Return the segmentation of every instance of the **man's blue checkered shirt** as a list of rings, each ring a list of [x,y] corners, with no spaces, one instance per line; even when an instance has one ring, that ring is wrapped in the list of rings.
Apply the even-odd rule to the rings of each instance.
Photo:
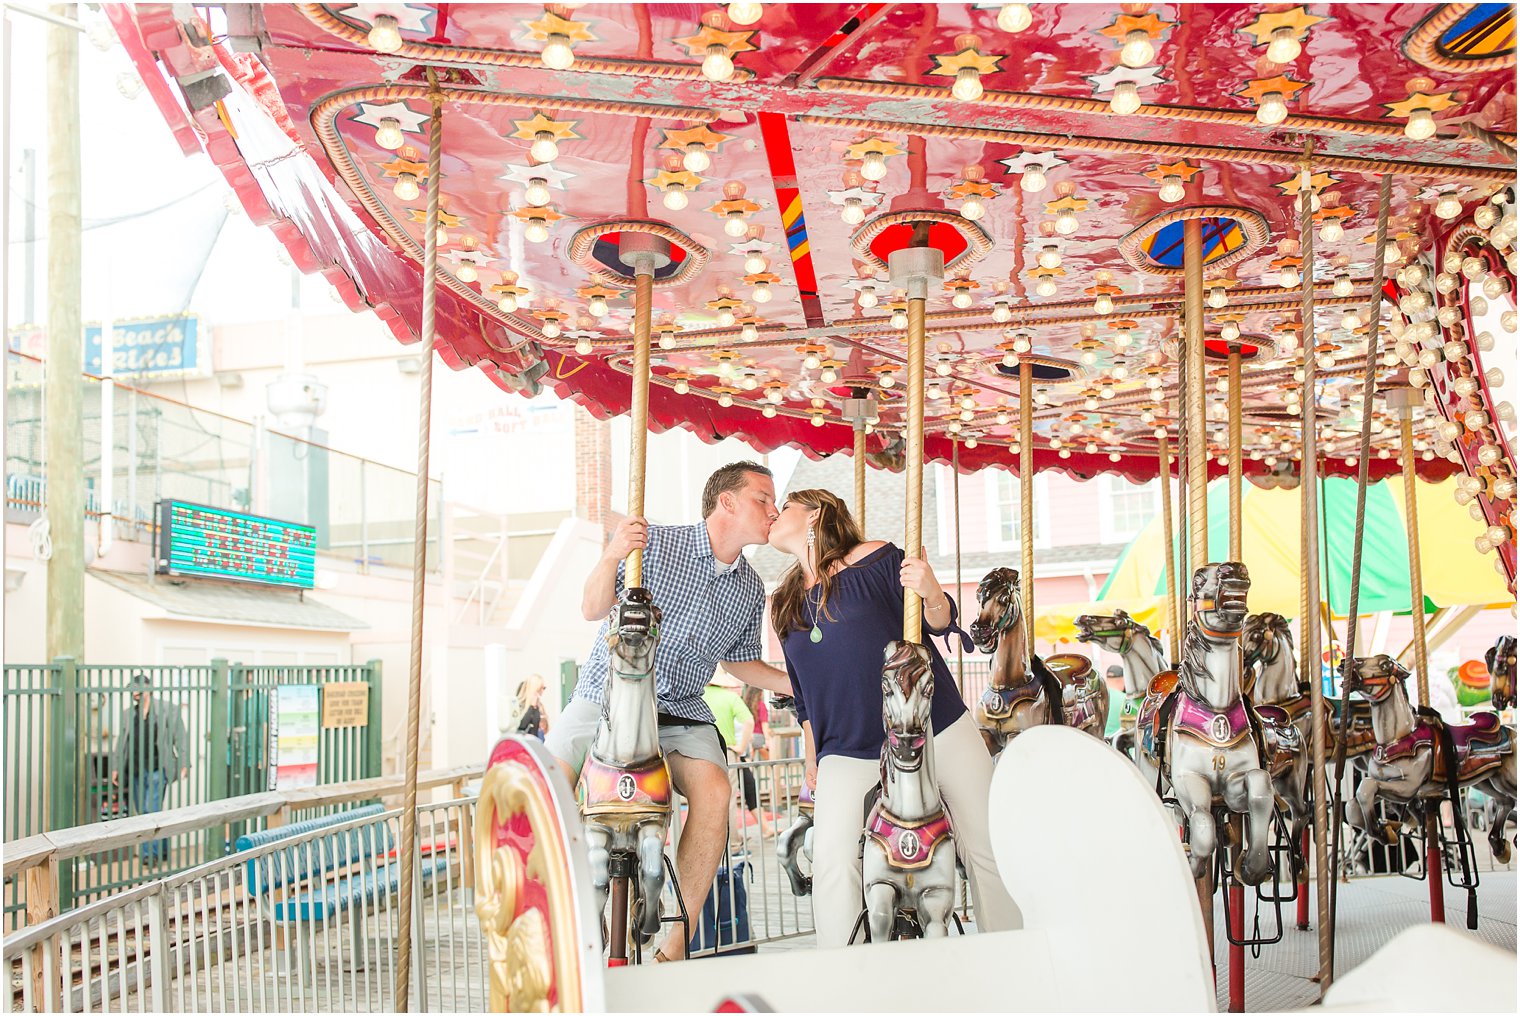
[[[761,659],[764,584],[742,553],[733,566],[719,576],[705,523],[685,526],[651,526],[643,560],[643,580],[663,614],[656,659],[656,687],[660,712],[705,723],[714,719],[701,695],[720,661],[741,662]],[[589,659],[582,665],[574,696],[599,704],[603,702],[608,670],[608,620],[603,619]],[[624,563],[619,564],[616,582],[617,596],[624,594]]]

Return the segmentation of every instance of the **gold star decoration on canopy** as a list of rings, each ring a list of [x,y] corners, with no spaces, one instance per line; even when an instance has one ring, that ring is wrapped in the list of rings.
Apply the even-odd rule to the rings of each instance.
[[[1251,23],[1239,29],[1240,32],[1251,35],[1256,46],[1265,45],[1270,42],[1274,31],[1284,27],[1292,29],[1296,38],[1302,39],[1310,27],[1329,19],[1310,14],[1303,5],[1286,10],[1262,13]]]
[[[1186,160],[1170,164],[1162,164],[1142,175],[1157,182],[1161,182],[1168,176],[1176,176],[1181,178],[1184,183],[1190,181],[1193,176],[1201,172],[1201,168],[1193,165]]]
[[[1435,114],[1459,104],[1453,99],[1454,91],[1428,93],[1417,90],[1400,102],[1384,104],[1390,117],[1408,118],[1416,108],[1424,108]]]
[[[1259,102],[1264,95],[1273,92],[1281,93],[1285,101],[1291,101],[1299,91],[1306,87],[1309,83],[1291,78],[1284,75],[1277,75],[1272,77],[1248,80],[1235,94]]]
[[[932,75],[954,77],[963,67],[972,67],[982,74],[987,74],[1000,70],[1000,63],[1003,57],[983,54],[973,47],[966,47],[956,53],[947,55],[939,54],[931,55],[936,66],[928,72]]]
[[[516,130],[508,136],[528,141],[534,141],[539,133],[544,132],[552,134],[557,141],[582,139],[574,128],[580,121],[561,121],[553,119],[542,112],[536,112],[531,119],[513,121]]]
[[[589,31],[588,23],[568,19],[546,8],[543,17],[537,20],[525,23],[528,33],[526,38],[535,41],[547,41],[550,36],[556,34],[566,36],[571,42],[594,41],[598,38]]]
[[[717,150],[729,137],[714,131],[707,124],[699,124],[691,127],[682,129],[666,128],[662,131],[664,138],[657,147],[685,152],[693,144],[700,144],[710,152]]]
[[[1158,38],[1176,23],[1164,21],[1153,12],[1142,15],[1119,14],[1111,25],[1099,30],[1099,34],[1118,40],[1123,42],[1131,31],[1142,30],[1153,38]]]
[[[730,56],[743,52],[757,50],[751,39],[755,33],[755,30],[735,31],[727,31],[709,24],[704,26],[693,35],[672,40],[687,49],[689,55],[695,57],[705,57],[710,46],[717,45],[723,46]]]

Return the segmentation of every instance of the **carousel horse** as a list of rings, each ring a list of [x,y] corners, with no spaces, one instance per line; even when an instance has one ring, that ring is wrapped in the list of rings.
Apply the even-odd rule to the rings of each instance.
[[[1062,709],[1066,724],[1102,739],[1107,723],[1109,700],[1106,686],[1089,659],[1077,654],[1056,654],[1044,661],[1062,686]]]
[[[1515,699],[1516,650],[1517,642],[1515,636],[1504,635],[1485,653],[1485,661],[1491,677],[1491,701],[1495,710],[1502,711],[1514,703]]]
[[[968,631],[978,651],[994,656],[990,666],[991,682],[976,707],[976,720],[990,752],[995,756],[1014,735],[1039,724],[1064,723],[1060,682],[1040,658],[1029,651],[1030,637],[1022,612],[1019,572],[1009,568],[997,568],[987,574],[977,588],[979,614]]]
[[[787,877],[794,896],[803,898],[812,894],[812,878],[801,870],[801,859],[804,855],[811,862],[813,851],[814,804],[811,790],[804,786],[799,797],[799,818],[776,838],[776,850],[779,863]]]
[[[1239,641],[1250,583],[1245,566],[1237,562],[1208,564],[1194,572],[1191,595],[1195,614],[1187,629],[1177,670],[1158,674],[1142,704],[1137,726],[1136,764],[1146,778],[1160,789],[1164,775],[1186,820],[1191,866],[1195,877],[1212,876],[1212,862],[1218,840],[1215,811],[1244,815],[1243,843],[1234,874],[1243,885],[1259,885],[1273,869],[1268,845],[1274,806],[1274,791],[1240,691],[1243,667]]]
[[[1493,711],[1479,711],[1461,725],[1445,724],[1433,710],[1414,710],[1404,685],[1409,671],[1386,654],[1356,659],[1347,677],[1348,690],[1358,692],[1370,701],[1377,746],[1367,763],[1367,774],[1356,791],[1364,828],[1373,838],[1396,842],[1398,832],[1378,821],[1374,807],[1379,796],[1403,805],[1454,799],[1459,789],[1475,785],[1498,803],[1499,810],[1487,834],[1494,859],[1506,864],[1512,852],[1504,830],[1516,800],[1516,762],[1514,736]]]
[[[1119,732],[1114,737],[1115,747],[1127,755],[1132,746],[1136,715],[1152,679],[1168,667],[1161,641],[1152,635],[1148,627],[1132,618],[1121,608],[1111,615],[1080,615],[1074,619],[1078,642],[1092,643],[1121,657],[1125,675],[1125,703]]]
[[[609,632],[609,677],[600,723],[578,784],[577,795],[584,822],[599,913],[605,911],[615,856],[637,859],[637,868],[628,873],[639,882],[639,903],[634,934],[641,945],[654,936],[660,925],[659,901],[665,878],[664,845],[672,812],[670,775],[659,745],[654,663],[662,614],[645,588],[630,588],[613,610]]]
[[[930,717],[933,682],[930,650],[921,644],[895,640],[886,647],[882,684],[886,740],[881,753],[881,795],[867,816],[862,853],[865,914],[873,943],[891,939],[901,913],[911,913],[926,938],[945,937],[955,900],[956,854],[951,826],[940,797],[935,771]]]

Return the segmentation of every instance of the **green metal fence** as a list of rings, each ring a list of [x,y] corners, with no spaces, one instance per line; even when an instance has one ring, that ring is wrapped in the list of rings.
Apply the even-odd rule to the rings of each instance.
[[[268,790],[271,761],[269,713],[276,685],[322,686],[336,681],[368,685],[368,714],[364,725],[318,729],[316,783],[325,784],[381,775],[380,665],[257,667],[216,660],[205,666],[80,665],[62,658],[50,664],[4,666],[3,724],[6,768],[3,836],[8,841],[32,834]],[[134,847],[103,851],[68,863],[59,873],[60,906],[64,909],[223,855],[242,828],[188,833]],[[24,885],[7,878],[3,892],[6,927],[16,927],[25,905]]]

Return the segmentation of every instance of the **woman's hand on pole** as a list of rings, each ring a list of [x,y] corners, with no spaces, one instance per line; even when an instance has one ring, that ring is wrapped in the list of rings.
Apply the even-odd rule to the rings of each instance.
[[[948,608],[948,597],[944,592],[928,562],[925,550],[921,546],[916,557],[905,556],[900,569],[900,577],[902,586],[915,592],[923,599],[925,609],[932,611]]]

